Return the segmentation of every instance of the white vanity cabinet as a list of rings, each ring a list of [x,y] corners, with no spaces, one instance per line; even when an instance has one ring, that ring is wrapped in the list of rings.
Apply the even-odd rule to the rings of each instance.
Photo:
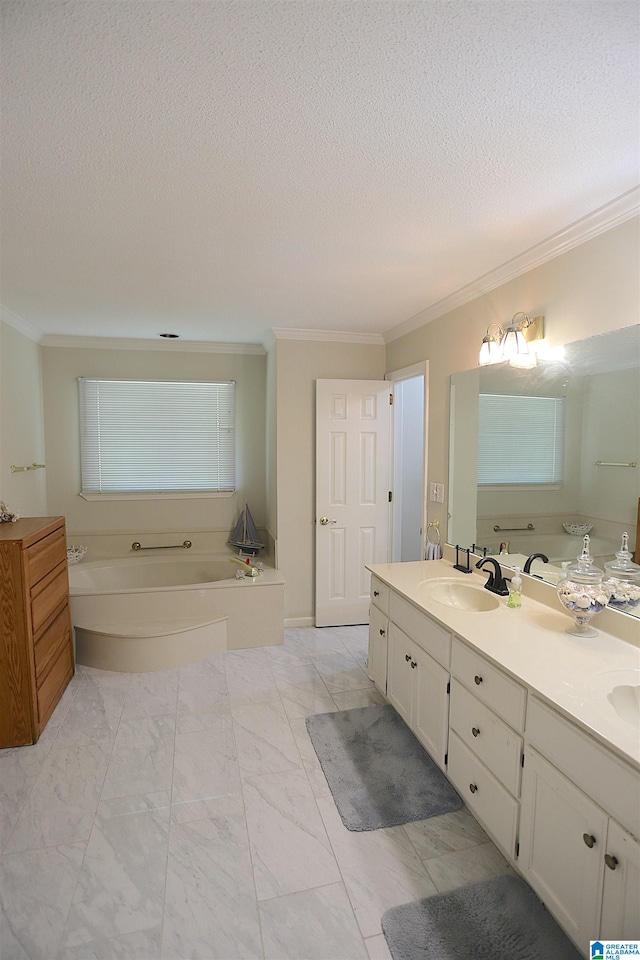
[[[386,696],[387,686],[388,630],[388,620],[389,588],[372,575],[370,591],[371,600],[369,630],[368,661],[368,675],[382,694]]]
[[[535,697],[531,697],[528,713],[522,795],[519,870],[580,948],[591,939],[637,939],[640,935],[640,846],[634,836],[638,836],[640,824],[640,798],[637,773],[597,742]]]
[[[448,775],[473,813],[512,862],[516,859],[524,722],[527,692],[523,687],[461,641],[454,637],[451,660],[451,685]]]
[[[389,638],[387,680],[387,697],[441,769],[446,769],[448,736],[450,635],[445,629],[392,592],[389,604]]]
[[[620,826],[615,820],[610,819],[608,827],[606,848],[600,938],[604,940],[627,939],[640,940],[640,843]]]

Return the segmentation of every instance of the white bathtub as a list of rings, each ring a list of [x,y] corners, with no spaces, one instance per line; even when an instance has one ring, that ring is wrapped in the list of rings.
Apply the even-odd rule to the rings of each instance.
[[[236,567],[227,556],[199,555],[184,558],[140,556],[83,562],[69,567],[71,612],[76,644],[76,658],[79,663],[111,670],[136,672],[164,669],[198,661],[220,650],[278,644],[283,642],[284,606],[284,581],[277,571],[267,566],[258,578],[235,578]]]

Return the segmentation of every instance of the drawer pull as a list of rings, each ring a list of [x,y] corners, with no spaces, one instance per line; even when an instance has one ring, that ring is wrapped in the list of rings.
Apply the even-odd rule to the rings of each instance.
[[[618,864],[618,859],[614,856],[609,854],[605,854],[604,858],[606,866],[611,870],[615,870]]]
[[[411,657],[408,653],[406,656],[405,654],[405,660],[406,662],[410,662],[411,661]]]
[[[412,660],[411,663],[411,668],[414,669],[416,668],[417,664],[417,662]]]
[[[476,685],[480,685],[483,681],[483,678],[480,676],[475,674],[474,681]]]
[[[472,735],[477,738],[480,732],[480,729],[476,727],[472,727]]]
[[[380,636],[385,636],[386,632],[383,628],[380,628],[379,632],[380,634]]]
[[[593,848],[596,843],[596,838],[592,835],[586,833],[582,835],[585,843],[589,848]]]
[[[476,787],[478,786],[473,783],[472,782],[469,786],[470,791],[473,795],[474,794],[476,793],[478,788]]]
[[[378,597],[379,595],[379,591],[376,590],[375,589],[373,593],[374,597]]]

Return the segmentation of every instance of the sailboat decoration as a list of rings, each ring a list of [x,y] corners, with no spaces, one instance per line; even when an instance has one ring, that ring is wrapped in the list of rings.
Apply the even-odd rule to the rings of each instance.
[[[241,513],[238,521],[227,543],[231,546],[238,547],[242,553],[254,556],[266,545],[259,538],[255,524],[248,506],[247,502],[245,501],[244,509]]]

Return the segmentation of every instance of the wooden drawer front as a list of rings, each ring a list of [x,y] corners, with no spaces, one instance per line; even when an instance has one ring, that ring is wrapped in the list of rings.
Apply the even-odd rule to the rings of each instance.
[[[41,678],[47,673],[51,662],[56,660],[60,653],[61,648],[64,644],[71,645],[71,631],[69,609],[66,604],[61,611],[41,635],[35,645],[34,651],[36,678],[36,685],[39,686]]]
[[[62,562],[66,562],[66,540],[63,527],[29,547],[26,553],[27,574],[29,587],[33,587],[45,576]]]
[[[370,592],[371,602],[377,606],[384,614],[388,613],[389,607],[389,596],[390,592],[389,588],[379,580],[372,575],[371,580]]]
[[[457,681],[453,679],[451,684],[450,725],[473,753],[477,755],[509,791],[515,796],[519,796],[523,739]]]
[[[31,604],[32,626],[34,636],[62,603],[68,599],[68,572],[66,558],[63,563],[58,565],[50,574],[41,580],[31,592]]]
[[[498,714],[518,732],[523,732],[526,703],[526,689],[464,644],[458,638],[454,638],[452,650],[451,672],[467,686],[477,698],[487,703],[494,712]]]
[[[389,617],[396,624],[426,652],[442,665],[448,668],[451,654],[451,637],[448,631],[441,627],[402,598],[391,592],[389,603]]]
[[[454,732],[450,730],[449,743],[448,775],[465,802],[510,860],[514,860],[518,824],[519,804],[491,774],[487,769],[464,744]]]
[[[63,644],[57,659],[49,661],[49,668],[42,678],[37,692],[38,716],[40,732],[49,719],[63,692],[73,675],[73,652],[71,644]]]
[[[551,707],[531,696],[529,703],[525,739],[601,806],[610,813],[636,837],[640,837],[640,774],[587,734],[555,712]]]

